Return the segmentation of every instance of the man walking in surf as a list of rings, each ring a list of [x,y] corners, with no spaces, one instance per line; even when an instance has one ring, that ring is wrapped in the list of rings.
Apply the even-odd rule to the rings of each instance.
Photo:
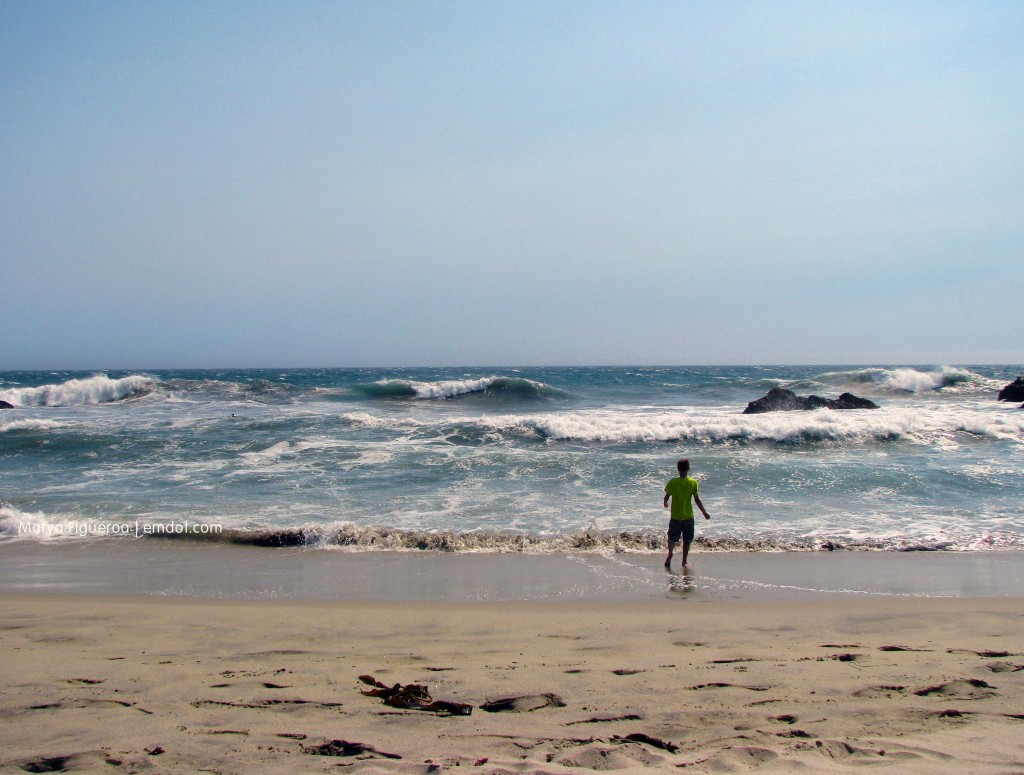
[[[682,536],[683,544],[682,566],[687,567],[688,553],[694,537],[694,516],[693,503],[695,502],[705,519],[712,519],[698,496],[699,485],[696,479],[689,476],[690,462],[684,458],[676,462],[679,476],[672,479],[666,484],[663,506],[668,509],[671,500],[671,515],[668,532],[668,555],[665,561],[665,567],[670,568],[675,546]]]

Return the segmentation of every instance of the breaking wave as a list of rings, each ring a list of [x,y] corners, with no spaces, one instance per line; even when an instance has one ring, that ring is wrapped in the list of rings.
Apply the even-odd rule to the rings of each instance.
[[[947,389],[984,388],[992,388],[997,382],[962,368],[945,366],[934,370],[923,370],[909,367],[895,368],[868,368],[849,371],[829,372],[821,375],[819,379],[830,384],[864,386],[873,387],[881,392],[919,394]]]
[[[644,553],[665,551],[666,533],[655,530],[627,531],[589,528],[571,532],[539,534],[493,531],[432,531],[346,525],[341,527],[310,526],[303,528],[268,530],[225,530],[221,535],[170,534],[166,537],[270,547],[300,547],[314,549],[344,549],[356,551],[421,551],[451,553],[512,553],[535,554],[584,553]],[[833,551],[974,551],[986,549],[1024,549],[1024,536],[1007,532],[999,534],[987,533],[950,539],[923,539],[918,537],[894,536],[875,538],[856,538],[821,535],[790,538],[766,535],[747,538],[697,536],[695,543],[701,550],[739,552]]]
[[[268,404],[287,403],[302,393],[300,389],[290,383],[263,379],[240,381],[218,380],[194,380],[174,379],[160,383],[160,391],[171,397],[204,400],[208,399]]]
[[[783,412],[762,414],[668,412],[642,413],[593,410],[589,411],[501,415],[477,418],[459,423],[425,421],[412,418],[379,417],[368,413],[346,413],[339,418],[351,426],[390,430],[423,438],[441,437],[496,441],[500,440],[613,444],[632,444],[686,442],[712,445],[738,443],[810,444],[825,442],[857,444],[906,440],[930,443],[964,434],[987,439],[1024,442],[1024,413],[951,411],[939,409],[929,411],[894,408],[878,412],[836,411]]]
[[[146,395],[154,389],[156,381],[150,377],[139,375],[133,375],[117,379],[112,379],[103,374],[83,379],[71,379],[62,383],[31,387],[16,388],[0,391],[0,399],[19,407],[45,406],[50,407],[64,407],[108,403]]]
[[[188,529],[167,529],[159,523],[113,523],[100,521],[50,520],[41,515],[0,507],[0,539],[79,540],[99,537],[114,540],[122,538],[172,540],[205,544],[227,544],[275,549],[280,548],[361,552],[411,552],[507,554],[610,554],[663,552],[666,547],[665,533],[657,530],[626,531],[591,528],[565,533],[536,534],[523,532],[439,530],[435,531],[346,525],[281,528],[228,528],[192,522]],[[704,552],[808,552],[875,551],[912,552],[1002,550],[1024,550],[1024,536],[1010,532],[962,536],[952,540],[903,536],[856,538],[823,535],[792,537],[763,535],[744,538],[697,536],[694,544]]]
[[[928,413],[892,409],[880,413],[820,411],[814,412],[784,412],[752,416],[748,415],[674,412],[645,414],[583,412],[481,419],[481,425],[504,434],[567,442],[624,444],[674,442],[692,442],[706,444],[745,442],[764,442],[784,444],[827,442],[858,443],[885,442],[906,439],[927,442],[964,433],[979,437],[1024,441],[1024,416],[1004,413],[957,414],[940,411]]]
[[[476,379],[427,382],[411,380],[391,379],[355,386],[354,390],[370,398],[391,399],[443,400],[475,395],[523,400],[564,397],[566,393],[541,382],[519,377],[490,376]]]
[[[15,541],[51,542],[99,540],[171,540],[188,543],[359,552],[395,552],[561,554],[588,553],[605,554],[662,552],[666,547],[666,533],[657,529],[602,529],[594,526],[568,531],[410,529],[339,522],[288,527],[247,527],[225,526],[216,521],[172,520],[113,520],[25,511],[0,501],[0,543]],[[991,530],[942,535],[889,534],[882,536],[853,536],[819,532],[783,535],[776,530],[767,531],[755,530],[743,535],[696,536],[695,543],[703,551],[750,552],[896,551],[900,552],[1024,550],[1024,534],[1010,530]]]
[[[30,432],[44,431],[60,429],[64,427],[61,423],[49,420],[39,419],[15,419],[8,421],[0,417],[0,433],[21,431]]]

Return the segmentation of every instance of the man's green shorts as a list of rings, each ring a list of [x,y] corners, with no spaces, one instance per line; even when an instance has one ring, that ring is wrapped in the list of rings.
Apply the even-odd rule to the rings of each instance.
[[[668,540],[670,545],[674,545],[678,543],[681,536],[685,545],[691,544],[694,538],[695,524],[695,520],[692,518],[683,520],[669,519]]]

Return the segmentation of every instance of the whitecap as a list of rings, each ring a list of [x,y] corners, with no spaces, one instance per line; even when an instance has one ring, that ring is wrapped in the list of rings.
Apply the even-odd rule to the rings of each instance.
[[[45,431],[58,429],[64,427],[61,423],[54,421],[42,419],[27,418],[23,419],[16,419],[8,421],[0,421],[0,432],[29,431]]]
[[[32,387],[14,388],[0,392],[0,400],[4,400],[18,407],[40,406],[55,407],[78,406],[105,403],[146,394],[153,390],[156,380],[139,374],[117,379],[112,379],[105,375],[97,375],[86,379],[72,379],[62,383]]]
[[[855,387],[869,387],[883,393],[923,394],[935,391],[948,390],[958,391],[977,389],[992,389],[998,382],[982,376],[964,368],[949,366],[934,369],[925,369],[910,367],[879,367],[824,373],[818,377],[823,383]]]

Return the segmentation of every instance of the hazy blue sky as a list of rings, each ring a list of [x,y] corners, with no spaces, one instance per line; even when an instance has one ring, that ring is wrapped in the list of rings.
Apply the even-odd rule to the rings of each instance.
[[[0,369],[256,366],[788,363],[1024,363],[1024,2],[557,2],[155,2],[3,0],[0,4]]]

